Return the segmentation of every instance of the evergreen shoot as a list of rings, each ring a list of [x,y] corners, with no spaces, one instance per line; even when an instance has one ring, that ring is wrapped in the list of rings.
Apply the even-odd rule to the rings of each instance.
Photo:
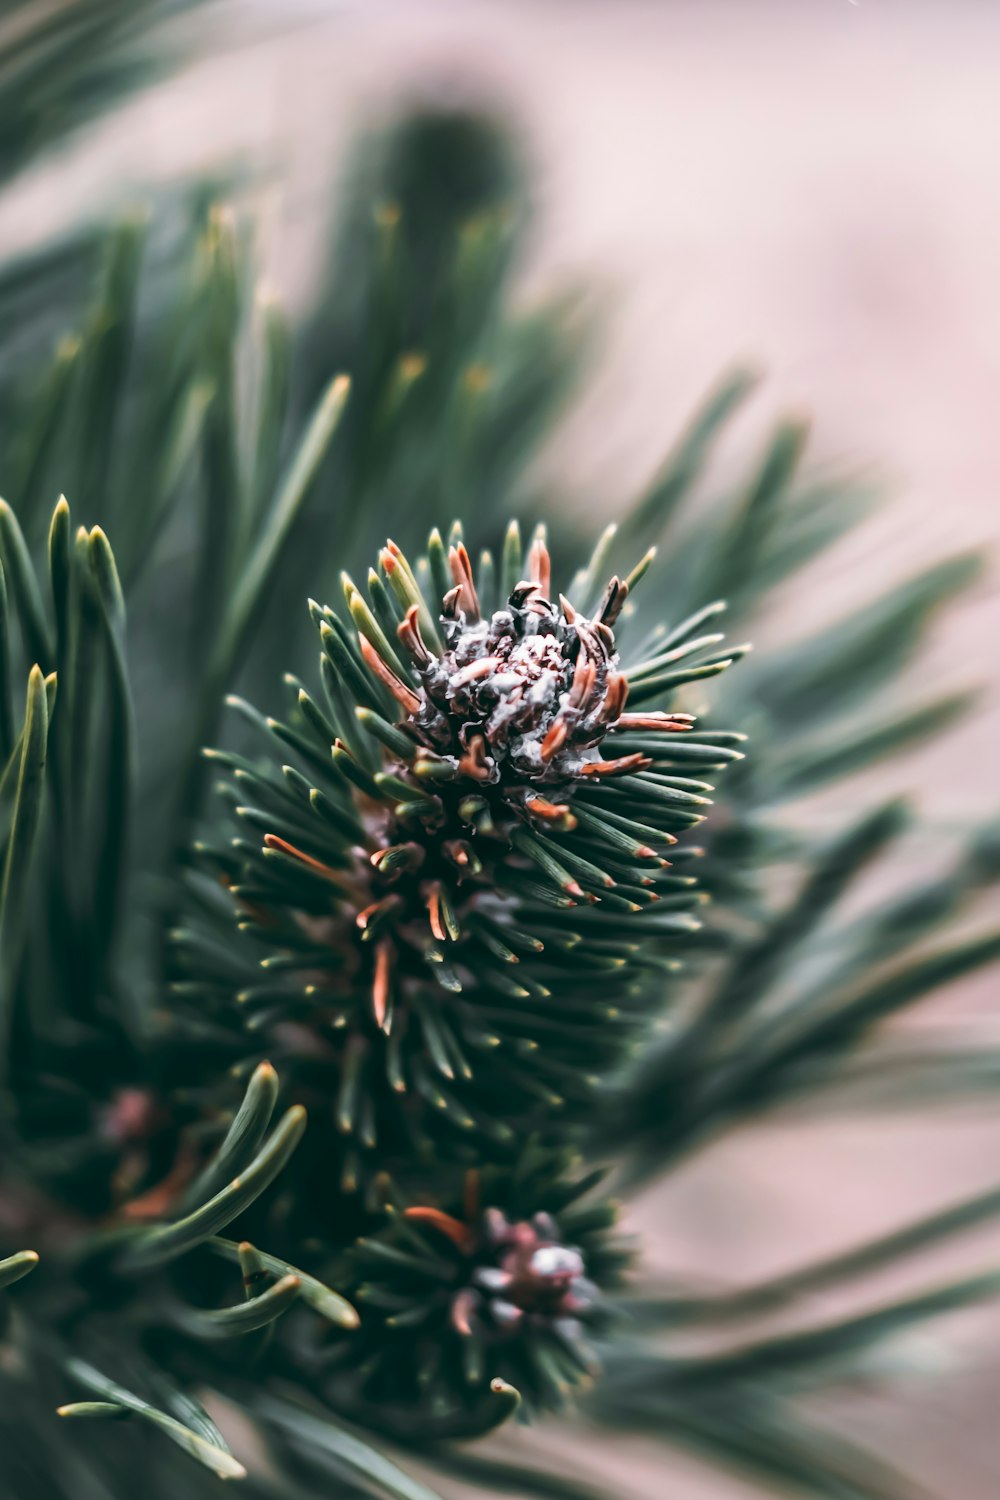
[[[565,306],[518,312],[508,285],[525,208],[515,157],[500,126],[459,112],[423,111],[368,140],[356,159],[319,303],[299,328],[258,287],[239,213],[201,196],[109,229],[95,284],[61,283],[57,343],[29,317],[17,324],[10,410],[0,449],[0,883],[0,1500],[117,1500],[141,1483],[149,1500],[213,1496],[221,1479],[273,1500],[320,1494],[435,1500],[434,1475],[483,1491],[593,1500],[618,1492],[480,1440],[503,1424],[565,1415],[591,1433],[643,1434],[750,1473],[773,1492],[845,1500],[906,1500],[911,1481],[802,1409],[802,1391],[864,1371],[883,1338],[1000,1292],[994,1264],[834,1318],[810,1311],[809,1298],[920,1253],[1000,1213],[999,1187],[764,1284],[716,1288],[651,1278],[629,1230],[629,1195],[756,1114],[863,1101],[926,1107],[996,1090],[1000,1054],[956,1041],[923,1047],[883,1023],[1000,955],[1000,932],[969,929],[970,903],[1000,877],[1000,833],[985,819],[940,871],[853,917],[840,914],[856,880],[906,833],[916,815],[894,799],[818,837],[797,800],[945,726],[969,701],[965,684],[916,704],[894,692],[932,614],[973,581],[977,559],[950,558],[827,628],[742,660],[768,597],[865,514],[861,488],[805,472],[803,426],[782,422],[737,493],[708,499],[713,444],[754,383],[737,370],[712,392],[649,486],[584,539],[563,498],[537,494],[527,465],[576,372],[576,346]],[[17,72],[0,74],[0,117],[18,121],[3,170],[19,168],[32,139]],[[5,268],[4,288],[52,288],[52,260]],[[87,50],[67,20],[57,57],[85,80]]]

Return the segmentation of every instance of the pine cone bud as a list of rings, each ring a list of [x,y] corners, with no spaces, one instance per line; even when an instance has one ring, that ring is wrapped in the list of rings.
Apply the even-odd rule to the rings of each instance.
[[[238,818],[263,837],[209,853],[267,976],[264,984],[237,963],[231,976],[214,972],[198,992],[232,1026],[231,991],[240,989],[239,1009],[289,1075],[299,1063],[314,1092],[332,1099],[347,1188],[362,1179],[362,1157],[378,1143],[382,1163],[398,1142],[426,1141],[461,1153],[463,1135],[509,1154],[523,1128],[539,1128],[552,1110],[583,1115],[616,1056],[631,1041],[644,987],[664,971],[663,948],[698,927],[691,911],[701,900],[683,861],[696,851],[669,851],[709,807],[710,784],[689,777],[692,715],[645,706],[680,682],[722,671],[733,654],[709,651],[722,637],[691,638],[718,605],[669,633],[661,629],[648,659],[623,667],[616,630],[632,588],[651,560],[597,592],[593,565],[553,601],[548,550],[539,531],[523,564],[516,525],[507,532],[498,599],[488,553],[476,575],[457,529],[447,552],[436,531],[415,571],[395,543],[386,543],[365,597],[348,578],[343,585],[351,627],[331,609],[312,606],[323,644],[324,707],[291,678],[297,706],[291,722],[265,726],[298,760],[281,772],[217,753],[234,774],[227,790]],[[715,767],[736,756],[729,735],[715,734],[696,748]],[[197,942],[181,955],[184,988],[205,974]]]
[[[525,1158],[516,1173],[467,1173],[462,1201],[451,1212],[417,1203],[394,1213],[384,1231],[358,1241],[340,1268],[361,1310],[361,1329],[332,1348],[329,1364],[332,1374],[325,1393],[332,1404],[362,1417],[370,1410],[392,1431],[394,1413],[419,1414],[429,1436],[440,1420],[461,1434],[461,1411],[474,1421],[492,1380],[498,1377],[519,1389],[529,1411],[563,1405],[567,1392],[596,1375],[598,1362],[588,1337],[606,1322],[602,1291],[616,1284],[630,1256],[622,1243],[611,1236],[616,1210],[610,1202],[581,1202],[588,1184],[567,1179],[562,1158],[541,1158],[524,1178]],[[540,1206],[554,1192],[562,1206],[556,1215]]]

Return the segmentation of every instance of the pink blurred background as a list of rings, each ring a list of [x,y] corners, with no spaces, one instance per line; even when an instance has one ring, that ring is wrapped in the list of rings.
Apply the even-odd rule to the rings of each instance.
[[[126,182],[165,177],[228,154],[260,153],[275,169],[264,194],[263,247],[272,278],[293,302],[316,273],[318,195],[357,122],[414,94],[443,92],[510,111],[537,175],[539,218],[521,293],[528,300],[572,277],[593,286],[603,330],[592,381],[545,463],[596,509],[641,484],[704,389],[734,357],[749,357],[772,372],[758,403],[730,437],[719,468],[745,458],[769,417],[789,405],[815,414],[815,453],[880,472],[890,498],[882,514],[779,601],[763,643],[792,617],[815,628],[892,578],[954,550],[997,537],[1000,461],[1000,6],[977,0],[639,0],[331,4],[258,3],[224,7],[206,57],[128,107],[51,168],[8,195],[0,231],[14,249]],[[1000,1148],[998,1111],[982,1106],[927,1115],[781,1121],[742,1130],[645,1196],[631,1216],[657,1269],[744,1280],[829,1251],[996,1180]],[[919,1373],[820,1405],[948,1500],[995,1500],[1000,1491],[998,1316],[980,1311],[947,1320],[916,1349]],[[889,787],[914,792],[930,824],[909,865],[937,862],[940,836],[1000,806],[995,648],[1000,620],[994,574],[941,623],[920,671],[993,685],[978,711],[936,744],[837,792],[816,814],[839,821]],[[763,1492],[647,1443],[567,1449],[557,1429],[515,1441],[581,1473],[600,1466],[616,1493],[655,1500],[741,1500]],[[952,991],[918,1023],[972,1019],[1000,1031],[996,977]],[[899,1285],[996,1261],[1000,1236],[982,1231]]]

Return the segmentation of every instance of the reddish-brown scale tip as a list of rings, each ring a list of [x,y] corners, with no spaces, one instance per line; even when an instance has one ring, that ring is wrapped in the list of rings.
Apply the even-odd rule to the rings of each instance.
[[[462,590],[460,585],[456,585],[446,592],[443,597],[441,606],[442,614],[448,618],[454,618],[457,612]]]
[[[299,849],[287,841],[272,833],[265,833],[263,840],[265,847],[295,859],[324,877],[336,883],[339,879],[338,873],[328,865]]]
[[[460,542],[455,546],[449,547],[448,559],[450,571],[455,585],[459,592],[459,605],[471,620],[479,620],[479,603],[473,580],[473,572],[470,558],[464,543]]]
[[[389,942],[383,941],[377,946],[372,991],[373,1013],[376,1025],[387,1034],[389,1028],[387,1023],[391,960],[392,952]]]
[[[459,769],[466,775],[476,780],[487,780],[489,776],[489,768],[487,762],[487,747],[485,739],[480,733],[472,736],[465,752],[459,760]]]
[[[540,749],[541,758],[545,763],[551,760],[566,740],[568,733],[568,729],[564,720],[557,719],[552,724],[543,739]]]
[[[364,635],[358,634],[358,640],[360,649],[365,662],[374,675],[379,679],[408,714],[415,715],[420,711],[422,704],[420,697],[397,676],[386,663],[381,655]]]
[[[446,932],[441,917],[441,904],[440,891],[439,887],[433,887],[427,899],[427,903],[430,925],[433,936],[440,942],[446,941]]]
[[[462,1337],[471,1337],[472,1331],[470,1315],[474,1301],[475,1294],[471,1288],[466,1288],[455,1295],[452,1301],[450,1313],[450,1319],[453,1327]]]
[[[529,552],[528,561],[529,573],[532,581],[547,598],[551,587],[551,560],[546,544],[541,538],[537,538],[532,544]]]
[[[474,1242],[474,1231],[471,1226],[432,1206],[417,1205],[404,1208],[403,1217],[431,1225],[447,1237],[460,1249],[467,1251],[471,1249]]]
[[[588,762],[579,769],[579,775],[590,777],[615,776],[640,771],[649,767],[652,763],[652,759],[637,753],[614,760],[606,761],[599,759]]]

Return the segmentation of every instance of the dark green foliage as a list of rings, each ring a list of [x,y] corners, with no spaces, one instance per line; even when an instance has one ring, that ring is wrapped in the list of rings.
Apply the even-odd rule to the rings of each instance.
[[[887,1078],[883,1102],[915,1100],[922,1081],[934,1084],[924,1103],[963,1087],[991,1086],[989,1065],[950,1048],[916,1054],[901,1041],[883,1040],[880,1025],[934,990],[997,956],[997,931],[927,947],[941,929],[962,916],[966,901],[998,879],[996,832],[988,825],[973,834],[948,873],[894,897],[862,921],[837,922],[838,907],[870,865],[907,835],[912,819],[898,802],[872,809],[837,836],[812,838],[795,804],[834,778],[846,777],[944,727],[971,699],[967,683],[914,707],[897,686],[933,615],[976,577],[980,560],[965,556],[947,560],[849,613],[819,634],[765,655],[753,655],[724,683],[726,720],[746,732],[754,752],[732,767],[725,781],[725,815],[710,825],[701,883],[717,900],[692,960],[706,972],[696,1004],[624,1079],[612,1141],[633,1156],[637,1175],[660,1171],[667,1162],[746,1115],[830,1093],[868,1077],[871,1100],[879,1101],[878,1080]],[[668,494],[680,540],[664,548],[669,589],[694,607],[690,578],[722,578],[737,537],[744,557],[757,563],[730,583],[730,613],[749,634],[769,588],[853,522],[860,495],[793,482],[788,463],[799,447],[792,428],[780,428],[765,453],[751,498],[723,501],[692,516],[679,504],[695,472],[702,439],[749,386],[736,375],[712,396],[650,492]],[[743,535],[748,513],[771,494],[751,542]],[[769,893],[765,875],[795,893],[778,903]],[[625,522],[642,539],[656,538],[650,519],[641,527]],[[602,1120],[600,1150],[609,1147],[608,1120]],[[648,515],[649,499],[641,499],[633,516]]]
[[[193,0],[90,0],[86,5],[60,0],[42,7],[29,0],[12,0],[3,9],[4,32],[0,66],[0,186],[93,117],[106,111],[114,100],[164,69],[163,47],[150,41],[148,31],[182,13]]]
[[[523,170],[513,143],[489,118],[461,111],[419,111],[363,139],[347,163],[344,193],[332,225],[330,265],[303,333],[302,381],[307,391],[316,389],[333,361],[352,372],[357,397],[345,435],[346,468],[336,501],[340,534],[355,557],[364,557],[417,514],[427,526],[437,516],[466,514],[474,494],[476,514],[468,519],[488,531],[516,499],[524,470],[575,380],[575,344],[566,298],[527,313],[510,306],[509,279],[528,218]]]
[[[818,847],[811,868],[795,896],[776,911],[757,914],[744,935],[730,941],[731,954],[716,969],[695,1013],[681,1029],[647,1054],[621,1094],[621,1139],[638,1151],[637,1171],[652,1171],[734,1117],[790,1103],[865,1076],[864,1049],[879,1046],[871,1060],[872,1102],[879,1102],[878,1078],[893,1082],[893,1057],[901,1063],[909,1054],[901,1041],[880,1046],[879,1025],[949,981],[1000,957],[1000,935],[995,930],[940,943],[935,930],[962,912],[962,895],[977,893],[1000,878],[995,834],[975,838],[948,875],[895,897],[859,921],[836,925],[830,912],[869,862],[901,836],[907,824],[903,808],[894,801],[867,814],[844,835]],[[921,1093],[925,1105],[948,1086],[949,1067],[962,1068],[961,1058],[928,1052],[909,1056],[914,1073],[912,1100],[921,1097],[917,1080],[933,1078],[937,1059],[937,1088]],[[888,1088],[882,1102],[900,1097]]]
[[[337,1161],[346,1193],[397,1157],[426,1160],[434,1153],[508,1156],[526,1128],[576,1132],[654,1004],[659,1009],[673,941],[696,928],[700,900],[683,835],[703,819],[713,785],[684,775],[673,749],[698,740],[690,716],[651,708],[707,658],[716,672],[740,652],[710,653],[695,624],[677,625],[668,651],[648,660],[627,651],[629,586],[619,578],[595,587],[599,558],[552,603],[549,556],[541,532],[523,559],[519,528],[508,527],[499,570],[486,552],[474,582],[460,531],[453,527],[448,554],[437,530],[415,567],[389,542],[364,596],[345,576],[346,617],[314,605],[322,645],[320,702],[291,677],[293,711],[287,722],[267,721],[243,703],[243,713],[292,764],[264,764],[217,750],[210,761],[229,775],[218,787],[235,817],[200,854],[217,890],[196,878],[186,924],[175,932],[178,999],[231,1034],[233,1062],[264,1046],[333,1135],[313,1134],[314,1149],[326,1179]],[[715,732],[699,748],[723,747],[741,736]]]
[[[943,871],[851,919],[838,912],[865,870],[908,832],[895,801],[817,839],[795,800],[939,727],[964,704],[963,685],[916,705],[894,691],[928,620],[973,578],[975,560],[949,559],[822,631],[718,674],[745,649],[724,644],[717,626],[749,636],[772,591],[859,519],[868,500],[857,488],[800,477],[804,431],[782,424],[737,493],[707,502],[701,488],[716,437],[754,383],[739,371],[714,391],[648,489],[600,539],[567,538],[577,569],[559,603],[541,536],[521,555],[518,529],[473,568],[457,531],[412,567],[392,544],[344,610],[314,606],[322,651],[318,686],[290,677],[291,711],[268,721],[246,702],[272,703],[277,675],[301,657],[307,591],[323,600],[389,531],[411,545],[443,514],[469,513],[479,541],[526,504],[525,466],[576,372],[566,307],[511,315],[508,279],[527,211],[515,156],[489,121],[432,110],[367,143],[354,162],[327,290],[302,331],[254,296],[250,252],[229,211],[196,203],[162,231],[132,215],[108,238],[96,287],[80,295],[69,251],[8,270],[0,298],[25,310],[12,335],[14,411],[0,448],[0,1017],[0,1497],[110,1500],[142,1481],[151,1500],[215,1495],[220,1474],[275,1500],[336,1493],[434,1500],[433,1492],[380,1450],[385,1434],[468,1484],[590,1500],[597,1492],[568,1478],[452,1445],[575,1396],[587,1420],[692,1446],[784,1490],[841,1500],[890,1500],[910,1487],[851,1444],[802,1420],[794,1398],[811,1381],[851,1375],[883,1336],[997,1292],[994,1269],[828,1322],[807,1313],[807,1297],[918,1252],[997,1213],[996,1190],[758,1288],[658,1288],[627,1266],[601,1186],[609,1158],[625,1184],[650,1177],[753,1113],[871,1091],[896,1102],[996,1090],[997,1058],[948,1044],[921,1051],[882,1024],[999,952],[997,935],[950,931],[1000,871],[996,830],[984,825]],[[34,95],[0,83],[8,172],[90,110],[124,7],[83,7],[37,67],[57,102],[41,139]],[[551,680],[508,735],[499,658],[540,639]],[[264,1437],[272,1470],[231,1453],[217,1395],[240,1407]],[[29,314],[54,286],[73,311],[53,350]],[[633,588],[602,592],[613,547]],[[740,1320],[783,1314],[779,1335]],[[225,693],[240,690],[242,717],[220,713]]]
[[[83,1361],[73,1359],[67,1362],[67,1375],[102,1399],[95,1401],[75,1402],[60,1406],[58,1416],[65,1418],[88,1418],[119,1419],[137,1416],[147,1421],[164,1433],[186,1453],[221,1478],[244,1478],[246,1470],[231,1454],[221,1434],[213,1423],[207,1433],[180,1421],[109,1379]],[[203,1420],[207,1426],[211,1421],[206,1416]]]
[[[199,0],[6,0],[0,16],[0,195],[58,156],[86,126],[165,72],[186,52],[192,33],[181,24]],[[21,468],[29,488],[35,488],[48,472],[46,447],[79,368],[80,345],[68,329],[80,310],[81,288],[97,266],[107,237],[106,204],[94,203],[83,222],[71,224],[56,237],[12,256],[9,245],[0,249],[0,327],[3,331],[3,362],[0,371],[0,434],[6,454],[3,493],[13,500]],[[26,384],[37,386],[32,406],[33,430],[24,432],[16,418]],[[51,369],[41,374],[38,356],[47,348],[56,352]],[[44,507],[51,504],[52,493],[45,489]]]

